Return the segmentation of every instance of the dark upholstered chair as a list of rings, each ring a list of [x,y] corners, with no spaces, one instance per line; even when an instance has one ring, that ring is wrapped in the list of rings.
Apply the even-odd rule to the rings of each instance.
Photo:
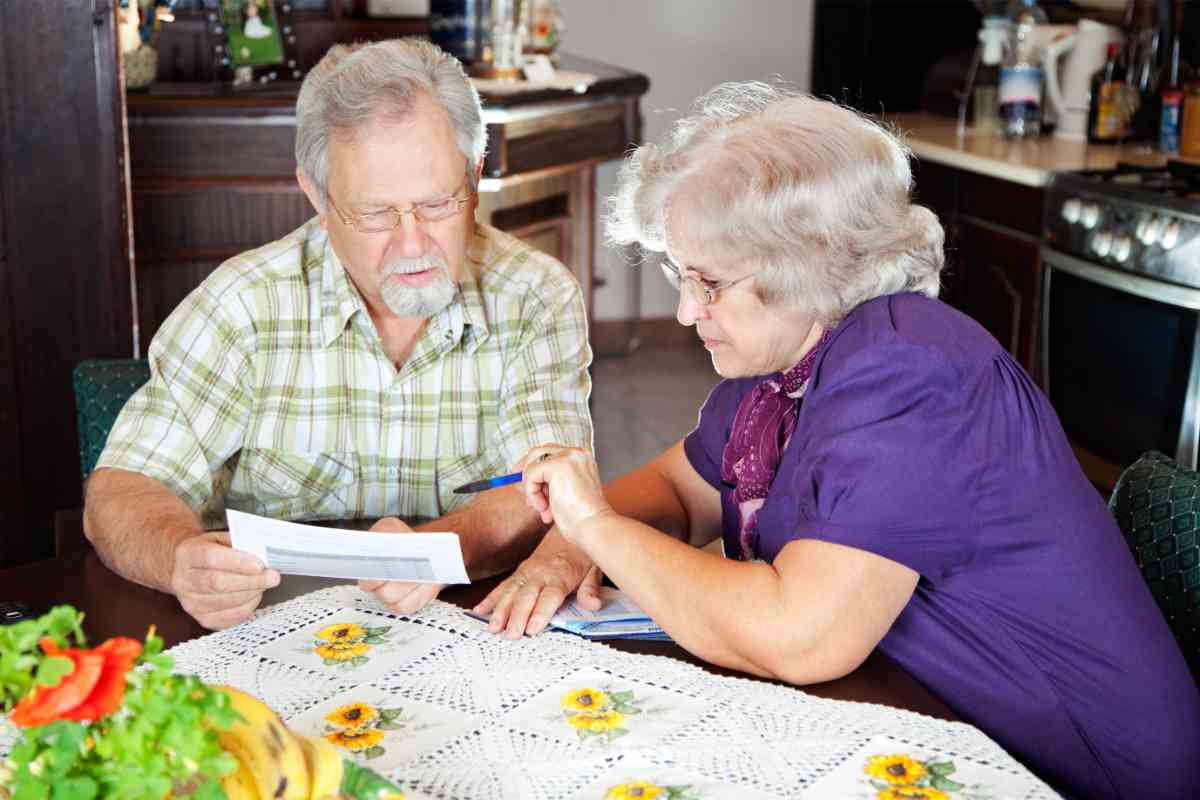
[[[1200,521],[1200,473],[1183,468],[1162,453],[1150,450],[1122,473],[1108,503],[1144,576],[1195,676],[1200,677]]]
[[[97,359],[80,362],[73,371],[73,385],[76,404],[81,480],[86,480],[103,450],[109,433],[119,413],[131,395],[149,379],[150,373],[148,362],[142,359]],[[82,532],[82,514],[80,509],[59,510],[55,516],[55,547],[58,554],[80,550],[89,546]]]
[[[80,451],[81,480],[86,480],[103,450],[109,433],[119,413],[131,395],[149,380],[150,372],[148,362],[143,359],[98,359],[80,362],[73,373]]]

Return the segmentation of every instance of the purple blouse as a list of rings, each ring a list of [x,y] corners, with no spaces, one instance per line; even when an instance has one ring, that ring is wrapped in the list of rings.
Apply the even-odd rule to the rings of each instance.
[[[858,307],[837,327],[820,352],[796,425],[765,503],[758,513],[757,557],[770,561],[793,539],[818,539],[877,553],[921,574],[914,594],[879,647],[963,719],[976,725],[1058,790],[1080,798],[1183,797],[1200,788],[1200,693],[1103,499],[1083,476],[1054,411],[1026,372],[975,322],[944,304],[912,293],[875,299]],[[720,475],[722,455],[740,399],[763,379],[724,380],[713,390],[684,446],[691,465],[721,493],[726,548],[738,545],[738,512]]]

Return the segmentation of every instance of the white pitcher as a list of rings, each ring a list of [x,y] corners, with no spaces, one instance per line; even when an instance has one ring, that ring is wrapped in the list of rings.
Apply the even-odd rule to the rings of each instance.
[[[1106,62],[1108,42],[1122,41],[1122,33],[1117,29],[1085,18],[1079,22],[1076,31],[1049,44],[1044,51],[1043,63],[1046,80],[1047,99],[1057,116],[1057,126],[1054,134],[1055,138],[1078,141],[1086,139],[1087,120],[1089,107],[1091,78]]]

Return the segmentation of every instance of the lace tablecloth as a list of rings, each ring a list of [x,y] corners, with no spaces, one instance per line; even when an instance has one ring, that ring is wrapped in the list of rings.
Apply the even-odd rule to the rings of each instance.
[[[675,659],[627,653],[565,634],[545,634],[513,642],[493,636],[456,606],[437,601],[413,617],[396,617],[354,586],[337,586],[262,609],[247,623],[172,648],[178,671],[196,673],[206,681],[237,686],[262,698],[299,732],[327,736],[404,788],[407,799],[560,798],[695,800],[702,798],[899,798],[904,784],[923,785],[937,798],[1053,798],[1054,793],[976,728],[884,706],[820,699],[788,687],[715,675]]]

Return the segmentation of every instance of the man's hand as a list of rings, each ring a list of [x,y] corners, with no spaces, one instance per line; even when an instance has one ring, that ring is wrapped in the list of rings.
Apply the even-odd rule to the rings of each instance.
[[[490,615],[489,629],[494,633],[503,633],[508,639],[519,639],[524,633],[535,634],[543,630],[571,592],[577,592],[577,599],[581,606],[589,610],[599,610],[603,604],[599,594],[602,574],[581,551],[568,543],[555,531],[551,531],[535,552],[474,608],[475,613]]]
[[[414,613],[432,601],[445,586],[440,584],[418,583],[393,581],[361,580],[358,585],[360,589],[373,594],[393,612],[402,615]],[[396,533],[414,532],[412,528],[396,517],[386,517],[378,521],[369,531],[373,532]]]
[[[184,609],[203,626],[210,629],[223,629],[246,620],[258,606],[265,590],[278,585],[280,578],[278,571],[267,569],[258,558],[248,553],[232,549],[228,532],[220,531],[201,534],[182,540],[176,547],[170,586]]]

